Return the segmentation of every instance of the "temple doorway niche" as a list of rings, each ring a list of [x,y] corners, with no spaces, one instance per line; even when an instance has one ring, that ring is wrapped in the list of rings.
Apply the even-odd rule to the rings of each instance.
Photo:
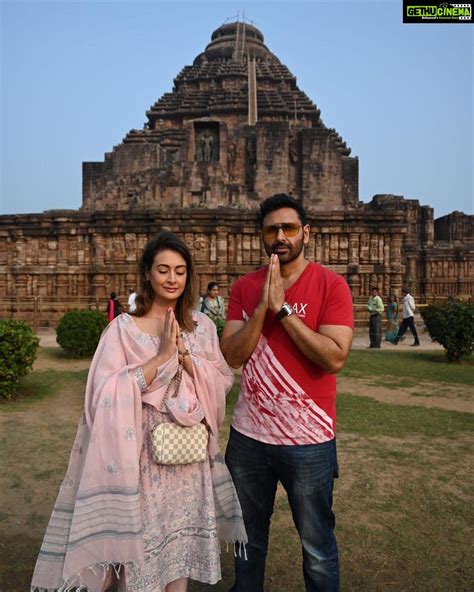
[[[219,122],[194,122],[195,140],[195,160],[199,162],[204,162],[219,161]]]

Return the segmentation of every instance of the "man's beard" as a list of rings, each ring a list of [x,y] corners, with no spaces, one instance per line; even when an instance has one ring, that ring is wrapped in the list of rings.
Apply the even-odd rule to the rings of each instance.
[[[283,265],[287,264],[293,261],[299,257],[304,247],[303,238],[302,238],[293,244],[278,241],[268,245],[264,243],[265,250],[268,256],[270,256],[275,253],[278,256],[280,264]],[[280,253],[276,252],[279,247],[284,247],[286,250]]]

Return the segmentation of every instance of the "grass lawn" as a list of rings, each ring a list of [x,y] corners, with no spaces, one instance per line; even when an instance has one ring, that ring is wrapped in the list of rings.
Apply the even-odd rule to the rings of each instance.
[[[340,472],[335,491],[335,505],[343,592],[451,592],[472,592],[474,580],[470,526],[474,519],[472,464],[473,434],[473,415],[441,409],[388,404],[366,397],[350,394],[350,381],[345,383],[345,393],[338,396],[338,449]],[[0,474],[2,497],[0,512],[0,591],[5,592],[25,592],[28,588],[36,556],[67,461],[81,411],[86,374],[84,370],[67,370],[67,363],[61,360],[61,370],[41,370],[33,372],[22,383],[20,399],[0,405]],[[429,381],[455,385],[472,384],[473,363],[455,366],[444,364],[443,357],[431,352],[387,352],[353,351],[344,373],[347,378],[401,376],[424,385]],[[266,592],[301,592],[304,588],[301,572],[301,554],[284,493],[280,490],[272,523]],[[223,592],[228,590],[232,581],[232,552],[222,554],[223,581],[213,587],[191,582],[190,592],[208,591]],[[221,436],[221,444],[225,445],[232,409],[237,393],[235,386],[229,398],[229,412]],[[44,350],[42,356],[49,357],[54,368],[55,354]]]
[[[388,376],[395,376],[397,380],[391,382],[391,386],[402,380],[418,379],[460,384],[474,385],[474,360],[473,356],[459,364],[446,363],[444,352],[440,351],[389,351],[373,350],[369,351],[359,350],[351,350],[349,358],[340,375],[349,377]]]

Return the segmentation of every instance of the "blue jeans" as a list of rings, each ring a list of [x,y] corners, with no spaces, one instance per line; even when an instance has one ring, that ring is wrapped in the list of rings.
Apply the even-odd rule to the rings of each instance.
[[[287,493],[294,523],[301,539],[303,555],[303,572],[307,592],[337,592],[339,588],[339,563],[338,550],[334,532],[335,518],[332,508],[333,492],[333,481],[338,475],[337,457],[335,440],[319,444],[294,446],[265,444],[245,436],[232,428],[226,452],[226,461],[236,487],[242,510],[249,540],[247,547],[247,558],[235,557],[235,583],[230,592],[264,592],[265,563],[267,554],[270,523],[278,480],[282,483]]]

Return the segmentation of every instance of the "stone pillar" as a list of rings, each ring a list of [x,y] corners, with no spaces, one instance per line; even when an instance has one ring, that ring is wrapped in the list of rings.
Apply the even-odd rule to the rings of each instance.
[[[347,281],[350,288],[353,298],[360,297],[360,281],[359,268],[357,264],[349,264],[347,267]]]
[[[416,280],[417,280],[416,273],[416,258],[413,256],[407,256],[407,262],[406,279],[407,287],[412,293],[417,291],[414,289],[417,285]]]
[[[390,247],[390,260],[391,280],[392,292],[399,297],[401,294],[401,289],[403,285],[402,262],[401,252],[402,246],[402,237],[399,233],[391,236]]]
[[[216,260],[218,267],[222,272],[227,271],[228,265],[228,242],[227,244],[228,228],[218,227],[216,228],[217,234],[217,245]]]
[[[351,233],[349,236],[349,263],[358,266],[359,262],[359,234]]]
[[[97,234],[93,234],[92,238],[93,252],[93,261],[95,265],[103,265],[105,262],[106,243],[104,237]]]

